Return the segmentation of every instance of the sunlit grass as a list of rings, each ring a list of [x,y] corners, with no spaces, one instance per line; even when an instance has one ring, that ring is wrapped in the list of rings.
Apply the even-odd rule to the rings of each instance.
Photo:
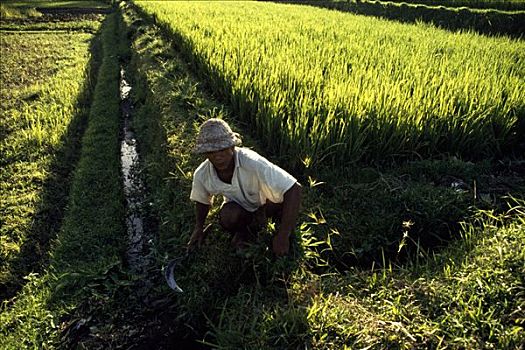
[[[12,7],[21,9],[30,8],[97,8],[110,8],[111,0],[55,0],[22,0],[24,1],[16,0],[3,0],[3,3]]]
[[[219,349],[244,347],[251,348],[295,348],[305,346],[318,349],[394,348],[398,349],[433,348],[463,349],[468,348],[492,348],[511,349],[518,348],[525,340],[522,276],[525,258],[521,247],[525,242],[525,208],[522,201],[509,200],[514,208],[501,215],[480,211],[478,219],[463,226],[463,238],[421,265],[391,266],[370,270],[353,268],[343,273],[316,274],[301,267],[286,279],[287,291],[284,301],[274,286],[245,285],[239,288],[239,293],[225,300],[209,321],[215,341],[209,342]]]
[[[458,7],[479,8],[487,8],[507,10],[525,10],[525,1],[521,0],[402,0],[387,0],[394,2],[403,2],[411,4],[422,4],[434,6]],[[385,0],[379,0],[382,1],[387,1]]]
[[[20,8],[12,4],[8,3],[0,3],[0,18],[4,20],[8,19],[33,18],[42,16],[42,14],[33,8]]]
[[[525,86],[522,79],[525,47],[522,42],[503,38],[488,38],[472,34],[453,34],[424,25],[406,25],[316,8],[265,3],[165,2],[136,1],[138,5],[151,15],[174,36],[183,52],[194,61],[195,68],[205,73],[216,93],[229,101],[237,115],[252,127],[273,151],[288,155],[292,162],[299,163],[301,159],[311,159],[312,164],[332,161],[338,164],[354,160],[416,155],[457,154],[472,158],[501,154],[516,142],[516,122],[522,117]]]
[[[480,212],[476,221],[463,225],[463,239],[453,244],[445,251],[436,255],[421,266],[409,265],[403,268],[380,269],[375,271],[350,270],[345,276],[330,276],[325,278],[314,295],[308,295],[308,319],[316,328],[314,333],[337,346],[364,347],[376,344],[383,346],[403,344],[402,348],[447,346],[453,348],[519,348],[525,339],[523,319],[523,285],[520,276],[523,272],[525,257],[520,247],[525,243],[525,209],[523,201],[510,200],[511,209],[505,214],[496,215],[490,212]],[[298,296],[305,297],[304,292]]]

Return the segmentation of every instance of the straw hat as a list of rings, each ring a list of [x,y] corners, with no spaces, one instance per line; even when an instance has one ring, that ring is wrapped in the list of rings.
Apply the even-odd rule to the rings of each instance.
[[[241,141],[239,134],[233,132],[228,124],[224,120],[216,118],[211,118],[203,123],[200,127],[195,146],[193,152],[198,154],[217,151],[240,145]]]

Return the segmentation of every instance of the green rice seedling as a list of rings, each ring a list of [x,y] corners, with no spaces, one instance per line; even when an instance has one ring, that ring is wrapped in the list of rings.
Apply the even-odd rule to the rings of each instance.
[[[252,126],[272,151],[288,155],[291,164],[299,164],[301,159],[312,159],[315,163],[342,164],[362,159],[384,159],[388,157],[409,157],[413,154],[430,155],[445,153],[474,158],[503,154],[517,142],[516,126],[523,113],[524,91],[523,74],[524,48],[522,42],[505,38],[488,38],[468,33],[453,34],[421,24],[407,25],[308,7],[264,3],[160,2],[136,1],[137,5],[171,33],[187,56],[202,74],[208,76],[210,84],[219,96],[227,96],[234,111],[244,122]]]

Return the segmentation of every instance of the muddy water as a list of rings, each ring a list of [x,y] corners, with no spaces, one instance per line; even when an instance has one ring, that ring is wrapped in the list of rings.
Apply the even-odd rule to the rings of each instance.
[[[121,110],[123,121],[123,138],[121,142],[121,166],[123,178],[124,193],[126,198],[127,206],[126,222],[128,234],[128,241],[127,258],[132,272],[139,274],[144,273],[151,260],[147,257],[149,238],[144,226],[144,209],[146,204],[145,197],[145,187],[139,171],[139,156],[137,150],[137,141],[134,133],[131,127],[131,119],[133,110],[133,106],[130,98],[131,86],[126,79],[125,70],[121,68],[120,81]]]

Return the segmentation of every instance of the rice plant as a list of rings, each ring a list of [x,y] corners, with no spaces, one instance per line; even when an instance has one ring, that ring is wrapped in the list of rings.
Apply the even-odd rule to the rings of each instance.
[[[410,25],[307,7],[267,3],[243,2],[163,2],[137,1],[138,6],[171,33],[198,71],[204,72],[216,93],[229,101],[240,118],[250,125],[273,151],[288,155],[292,164],[307,159],[312,164],[327,162],[338,164],[364,159],[382,159],[397,156],[451,154],[472,158],[502,154],[514,145],[518,137],[517,122],[524,116],[525,98],[525,43],[507,38],[488,38],[470,33],[451,33],[422,24]]]

